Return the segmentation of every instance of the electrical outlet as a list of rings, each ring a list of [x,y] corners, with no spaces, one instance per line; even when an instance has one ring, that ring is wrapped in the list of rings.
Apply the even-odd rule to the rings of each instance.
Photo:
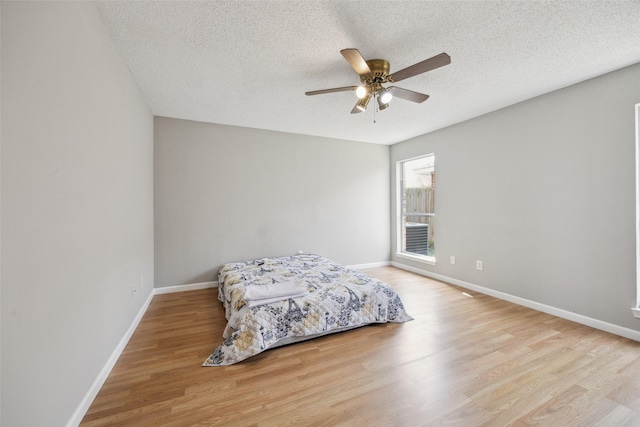
[[[299,250],[298,249],[297,254],[300,255],[304,254],[304,251],[303,250]]]
[[[482,271],[483,269],[483,261],[479,260],[476,260],[476,269]]]
[[[455,256],[450,256],[450,264],[454,264],[456,263],[456,259]]]

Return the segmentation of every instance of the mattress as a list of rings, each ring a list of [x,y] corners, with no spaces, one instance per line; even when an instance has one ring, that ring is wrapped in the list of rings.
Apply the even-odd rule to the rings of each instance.
[[[405,310],[399,295],[388,285],[381,281],[317,255],[298,255],[286,257],[261,259],[224,264],[218,272],[218,297],[223,305],[227,322],[223,335],[224,341],[204,362],[202,366],[220,366],[234,364],[269,349],[303,340],[343,331],[374,323],[405,322],[413,319]],[[245,298],[245,293],[250,294],[249,289],[262,286],[267,287],[275,284],[295,284],[306,291],[304,295],[288,298],[284,297],[278,301],[250,307]]]

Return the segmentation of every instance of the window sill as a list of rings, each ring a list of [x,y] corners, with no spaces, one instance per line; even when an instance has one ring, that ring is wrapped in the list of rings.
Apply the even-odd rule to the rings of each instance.
[[[640,318],[640,308],[631,308],[632,314],[633,312],[634,317],[639,318]]]
[[[417,262],[434,266],[436,265],[436,261],[435,257],[424,256],[420,255],[415,255],[404,252],[396,252],[396,257]]]

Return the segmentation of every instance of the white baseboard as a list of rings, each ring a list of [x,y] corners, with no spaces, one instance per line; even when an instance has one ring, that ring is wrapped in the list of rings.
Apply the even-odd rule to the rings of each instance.
[[[474,284],[416,268],[392,261],[391,265],[395,267],[458,286],[481,293],[539,311],[572,321],[636,341],[640,341],[640,331],[627,328],[561,309],[491,289],[480,286]]]
[[[383,267],[391,265],[390,261],[385,261],[381,262],[372,263],[353,265],[347,266],[348,268],[356,270],[368,269],[369,268]]]
[[[123,337],[118,344],[102,369],[92,384],[79,405],[74,412],[71,418],[67,424],[67,427],[77,427],[80,423],[106,380],[136,329],[142,318],[146,312],[155,294],[152,289],[147,299],[141,308]]]
[[[218,281],[212,281],[210,282],[205,282],[190,284],[171,286],[164,287],[154,288],[154,295],[164,294],[171,293],[188,291],[204,289],[218,287]]]
[[[154,288],[150,293],[148,297],[125,334],[116,347],[78,406],[66,426],[69,427],[77,427],[80,423],[109,375],[136,329],[147,310],[152,300],[155,295],[211,288],[218,286],[218,281],[191,284]]]

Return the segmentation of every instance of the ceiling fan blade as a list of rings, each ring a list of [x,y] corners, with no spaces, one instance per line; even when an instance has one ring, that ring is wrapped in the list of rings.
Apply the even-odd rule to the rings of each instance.
[[[451,60],[449,55],[445,53],[442,53],[433,57],[393,73],[390,77],[390,81],[397,82],[434,69],[450,64]]]
[[[341,50],[340,52],[345,58],[356,72],[359,75],[368,78],[373,78],[373,75],[369,67],[364,59],[358,50],[354,48],[350,48]]]
[[[414,102],[419,103],[426,101],[429,97],[429,95],[424,94],[397,87],[392,86],[387,89],[395,97]]]
[[[329,93],[338,92],[351,91],[355,90],[359,87],[357,86],[347,86],[349,87],[344,87],[327,89],[321,90],[311,91],[305,92],[305,95],[309,96],[322,94]]]

